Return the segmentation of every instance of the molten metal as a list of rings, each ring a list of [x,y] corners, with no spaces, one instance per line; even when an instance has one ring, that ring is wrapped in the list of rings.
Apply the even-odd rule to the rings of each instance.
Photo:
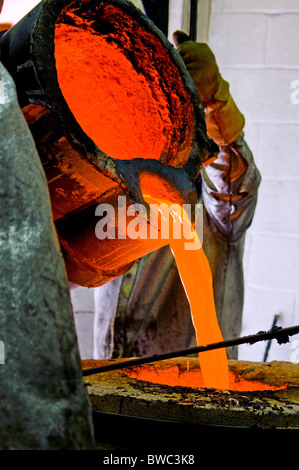
[[[205,344],[222,341],[223,339],[217,320],[214,301],[211,272],[207,259],[202,248],[193,251],[185,250],[184,246],[185,242],[184,238],[176,239],[172,238],[170,241],[170,247],[174,255],[185,291],[189,301],[198,344]],[[219,349],[199,354],[199,358],[205,386],[211,388],[228,389],[228,373],[227,358],[225,349]],[[148,196],[144,198],[149,202],[157,201],[160,205],[162,203]],[[174,223],[180,223],[178,217],[174,217]]]
[[[193,110],[183,85],[178,69],[170,63],[167,52],[152,34],[141,29],[139,25],[123,11],[114,6],[112,10],[108,5],[101,7],[92,19],[83,9],[79,13],[70,7],[62,14],[55,27],[55,58],[59,85],[70,110],[85,133],[110,157],[119,159],[148,158],[165,161],[170,160],[169,151],[179,166],[187,160],[194,131]],[[142,41],[151,43],[149,53]],[[136,34],[132,37],[127,31],[136,28]],[[162,85],[166,79],[168,90]],[[181,145],[183,132],[185,143]],[[127,30],[122,29],[125,25]]]
[[[65,24],[57,24],[55,40],[56,48],[55,57],[59,83],[64,96],[72,112],[83,129],[106,154],[116,159],[126,159],[135,157],[159,159],[168,138],[171,125],[166,99],[161,92],[154,100],[148,83],[143,75],[137,73],[132,64],[117,46],[107,42],[103,36]],[[77,71],[70,75],[69,70]]]
[[[175,387],[177,386],[195,388],[193,389],[206,388],[222,388],[233,391],[252,391],[275,390],[280,390],[286,388],[286,384],[280,387],[259,382],[246,380],[241,377],[238,377],[230,371],[228,371],[228,384],[224,387],[213,387],[213,378],[209,378],[212,385],[208,385],[203,371],[199,369],[189,369],[189,367],[184,371],[179,372],[177,367],[170,367],[160,370],[159,369],[143,366],[141,367],[129,368],[124,371],[131,378],[135,378],[139,380]],[[200,357],[200,363],[202,362]]]
[[[181,226],[187,219],[186,213],[181,205],[181,214],[171,214],[173,219],[173,230],[169,229],[169,241],[170,247],[174,255],[185,291],[189,302],[196,334],[198,345],[219,342],[223,340],[217,319],[214,300],[211,270],[207,259],[200,243],[197,233],[194,230],[194,243],[198,248],[194,250],[185,250],[186,241],[183,235],[184,230],[180,230],[181,235],[177,240],[174,236],[175,231],[174,226],[176,225]],[[206,352],[200,354],[199,358],[205,386],[211,388],[228,389],[228,367],[226,350],[223,348]],[[140,176],[142,190],[145,201],[149,204],[158,203],[161,209],[163,217],[163,202],[165,208],[176,202],[180,199],[179,193],[175,199],[170,201],[166,194],[166,200],[158,199],[153,191],[157,177],[149,174],[145,174]],[[150,194],[145,194],[144,191],[149,189],[152,183],[152,188]]]

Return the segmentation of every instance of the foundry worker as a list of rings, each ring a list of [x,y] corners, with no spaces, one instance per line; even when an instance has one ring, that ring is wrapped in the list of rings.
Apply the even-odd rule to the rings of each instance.
[[[224,340],[240,336],[244,293],[242,261],[246,231],[252,220],[256,204],[260,175],[254,163],[253,157],[244,139],[245,120],[230,94],[229,85],[220,75],[214,54],[207,45],[191,41],[186,34],[178,31],[174,34],[174,42],[193,80],[205,106],[207,133],[218,144],[220,151],[217,160],[208,166],[204,166],[196,183],[199,199],[204,205],[203,248],[208,259],[212,273],[215,304],[219,324]],[[168,245],[140,259],[127,274],[95,290],[94,358],[142,356],[190,347],[196,345],[194,330],[188,301],[180,279],[174,258]],[[237,359],[237,347],[226,350],[229,358]]]

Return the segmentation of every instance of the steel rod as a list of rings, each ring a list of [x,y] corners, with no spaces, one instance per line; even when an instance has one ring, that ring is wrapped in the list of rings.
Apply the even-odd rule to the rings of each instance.
[[[289,336],[291,336],[299,333],[299,325],[286,328],[277,327],[273,328],[267,332],[262,331],[256,334],[227,340],[219,342],[175,351],[132,359],[112,363],[102,366],[85,369],[82,370],[83,377],[91,375],[124,368],[156,362],[163,360],[190,355],[197,353],[244,344],[253,344],[257,342],[276,338],[279,344],[285,343],[289,341]]]
[[[198,6],[199,0],[190,0],[190,15],[189,34],[190,38],[192,41],[196,41],[197,37],[197,24]]]

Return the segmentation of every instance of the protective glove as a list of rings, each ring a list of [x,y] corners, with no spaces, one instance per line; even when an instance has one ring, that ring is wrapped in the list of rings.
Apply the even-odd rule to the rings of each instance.
[[[240,135],[245,124],[245,119],[243,115],[237,107],[229,91],[229,83],[222,78],[215,57],[213,53],[207,44],[194,42],[184,33],[180,31],[176,31],[173,35],[174,42],[192,78],[206,108],[206,122],[208,135],[219,145],[224,145],[232,143]]]

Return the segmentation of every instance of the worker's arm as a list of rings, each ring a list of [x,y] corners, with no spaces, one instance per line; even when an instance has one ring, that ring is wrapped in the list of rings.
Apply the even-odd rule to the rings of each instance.
[[[250,225],[253,217],[257,200],[257,192],[260,181],[260,175],[255,165],[252,154],[244,139],[244,135],[242,132],[239,137],[232,143],[221,146],[219,155],[216,161],[202,170],[202,195],[204,207],[207,212],[207,220],[209,225],[215,236],[232,241],[238,240],[245,232]]]
[[[207,132],[220,147],[220,152],[217,160],[202,169],[202,193],[203,201],[207,215],[207,221],[216,237],[225,238],[232,241],[239,239],[251,223],[255,208],[258,188],[260,181],[260,175],[255,165],[252,154],[245,141],[243,130],[245,123],[245,118],[236,105],[231,95],[228,82],[222,78],[214,55],[208,45],[191,41],[184,33],[177,31],[174,35],[174,40],[178,50],[183,59],[187,69],[191,75],[205,107]]]

